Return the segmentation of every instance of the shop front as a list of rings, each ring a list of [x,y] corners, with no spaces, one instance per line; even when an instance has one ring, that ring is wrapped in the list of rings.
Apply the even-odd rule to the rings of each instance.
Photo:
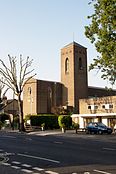
[[[79,121],[78,122],[80,126],[80,129],[84,129],[87,125],[88,123],[93,122],[101,122],[105,124],[105,125],[110,127],[114,130],[112,131],[116,131],[116,113],[100,113],[98,114],[74,114],[71,116],[73,121],[75,122]]]

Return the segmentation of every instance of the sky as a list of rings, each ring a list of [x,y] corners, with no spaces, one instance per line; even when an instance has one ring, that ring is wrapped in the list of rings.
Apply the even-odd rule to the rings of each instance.
[[[89,25],[90,22],[87,16],[92,14],[94,10],[92,5],[88,5],[89,0],[0,0],[0,58],[7,63],[8,61],[8,53],[12,56],[16,56],[18,58],[21,53],[24,59],[28,56],[33,60],[32,68],[34,68],[34,72],[37,74],[36,77],[38,79],[60,82],[60,54],[61,48],[70,43],[74,40],[76,42],[82,45],[87,48],[88,65],[92,62],[93,58],[95,58],[98,54],[95,49],[94,45],[91,44],[89,39],[84,35],[86,25]],[[94,71],[88,72],[88,85],[91,86],[104,87],[108,85],[108,82],[101,79],[100,74],[93,70]]]

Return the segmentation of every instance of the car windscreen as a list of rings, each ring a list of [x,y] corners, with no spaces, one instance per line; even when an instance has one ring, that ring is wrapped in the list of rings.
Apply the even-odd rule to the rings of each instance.
[[[108,127],[104,124],[102,123],[98,123],[97,122],[98,126],[103,127]]]

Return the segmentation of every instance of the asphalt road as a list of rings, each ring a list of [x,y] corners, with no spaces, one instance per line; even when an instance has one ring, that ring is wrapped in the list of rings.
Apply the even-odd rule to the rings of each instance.
[[[79,134],[69,133],[53,135],[45,134],[45,136],[40,134],[39,136],[18,133],[0,132],[0,174],[29,174],[27,173],[36,174],[101,174],[116,174],[116,135],[93,135]]]

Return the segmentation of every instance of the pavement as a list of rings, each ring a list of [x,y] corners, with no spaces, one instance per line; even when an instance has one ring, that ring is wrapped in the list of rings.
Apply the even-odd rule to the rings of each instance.
[[[78,133],[75,132],[75,130],[66,130],[66,132],[64,133],[60,130],[62,129],[57,129],[59,130],[48,130],[40,131],[42,130],[37,131],[29,132],[26,134],[33,135],[37,135],[41,136],[54,135],[64,136],[71,137],[77,137],[78,135],[78,137],[86,134],[85,131],[78,131]]]
[[[48,130],[40,131],[42,130],[36,131],[35,131],[27,133],[29,135],[37,135],[41,136],[54,135],[77,135],[75,132],[75,130],[66,130],[66,131],[64,134],[61,130],[61,129],[56,130],[58,129],[54,130]],[[78,134],[85,134],[85,132],[78,132]]]
[[[42,135],[40,136],[52,135],[63,134],[61,130],[46,130],[42,131],[41,130],[37,131],[30,132],[27,134],[34,135],[40,135],[38,136]]]
[[[54,135],[59,135],[59,134],[63,135],[64,133],[60,130],[62,129],[56,129],[52,130],[45,130],[41,131],[43,130],[31,131],[23,132],[29,135],[37,135],[41,136]],[[19,132],[20,134],[19,130],[13,130],[10,128],[5,129],[1,130],[1,132],[17,132],[18,133]],[[75,130],[66,130],[65,134],[71,134],[69,135],[74,134],[76,135]]]
[[[50,130],[43,130],[45,131],[40,130],[27,132],[19,132],[19,130],[5,129],[0,131],[3,132],[10,132],[14,133],[12,132],[16,133],[14,132],[19,133],[17,132],[26,134],[31,135],[43,136],[54,135],[58,135],[72,137],[76,137],[74,136],[78,137],[76,136],[80,137],[84,135],[86,135],[86,137],[93,137],[94,135],[84,133],[86,132],[84,131],[78,131],[78,133],[75,132],[75,130],[66,130],[66,132],[64,133],[60,130],[62,129]],[[115,137],[116,139],[116,131],[114,134],[113,132],[110,136],[111,138]],[[101,137],[101,135],[96,135],[99,136]],[[109,137],[108,134],[107,136]]]

